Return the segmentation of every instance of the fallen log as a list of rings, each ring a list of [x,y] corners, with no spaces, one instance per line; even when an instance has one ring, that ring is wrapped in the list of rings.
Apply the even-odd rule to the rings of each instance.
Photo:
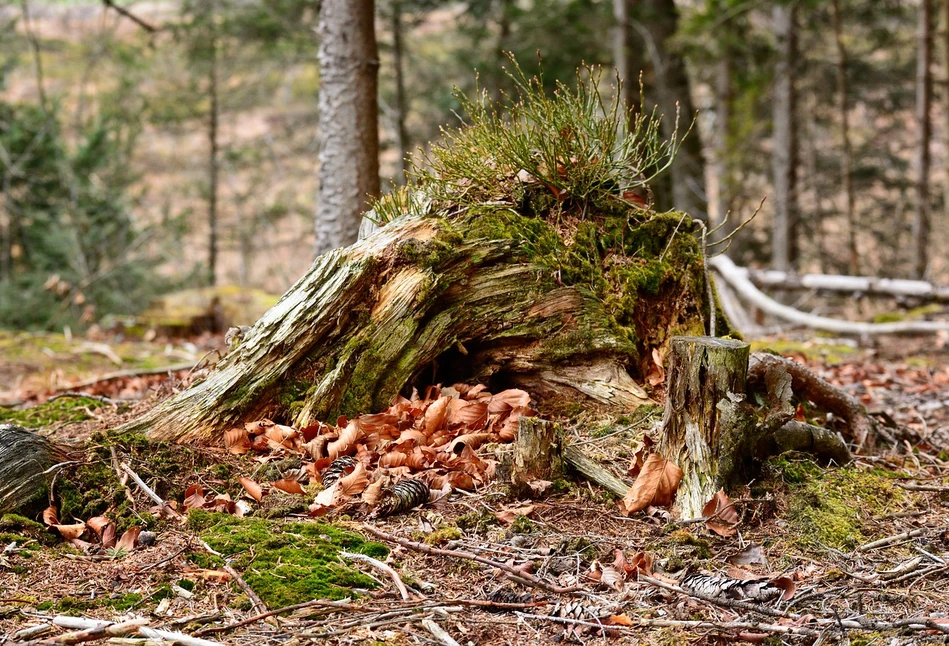
[[[753,284],[746,271],[736,265],[725,254],[709,258],[709,264],[717,273],[741,298],[770,315],[782,320],[814,329],[842,334],[861,335],[928,333],[949,330],[949,321],[908,321],[881,323],[853,322],[809,314],[778,302],[766,295]]]
[[[922,300],[949,303],[949,287],[935,285],[927,281],[860,276],[817,274],[813,273],[799,274],[775,270],[761,270],[740,267],[736,268],[757,287],[767,287],[785,290],[815,290],[877,296],[902,297],[910,297]]]

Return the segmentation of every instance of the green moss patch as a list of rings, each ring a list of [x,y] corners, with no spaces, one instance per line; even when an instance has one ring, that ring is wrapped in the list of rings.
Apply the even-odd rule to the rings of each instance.
[[[383,545],[366,541],[360,536],[329,524],[317,522],[289,523],[253,518],[243,518],[193,509],[189,514],[189,524],[211,548],[225,555],[263,602],[270,607],[280,607],[314,599],[339,599],[352,595],[356,588],[374,588],[376,584],[372,579],[345,564],[339,557],[339,551],[357,552],[384,559],[389,550]],[[204,554],[197,553],[188,558],[203,568],[216,564]]]
[[[0,422],[7,422],[30,428],[38,428],[57,423],[83,421],[91,418],[90,411],[102,406],[101,402],[93,398],[81,397],[64,397],[24,409],[0,408]]]
[[[787,519],[791,527],[795,542],[806,548],[831,548],[849,550],[873,538],[874,533],[869,524],[872,519],[899,511],[909,503],[909,494],[894,483],[894,474],[880,469],[862,470],[853,465],[826,470],[807,458],[799,459],[785,455],[771,461],[771,467],[788,489],[788,504]]]

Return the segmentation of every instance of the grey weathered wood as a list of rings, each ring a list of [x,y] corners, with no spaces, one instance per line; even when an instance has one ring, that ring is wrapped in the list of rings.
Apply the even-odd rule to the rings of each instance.
[[[535,480],[545,480],[552,481],[563,477],[564,470],[563,447],[563,428],[559,423],[534,417],[521,416],[518,421],[518,433],[515,443],[512,470],[512,482],[516,485],[522,485]]]
[[[565,461],[569,467],[593,482],[601,486],[620,497],[625,496],[632,484],[617,477],[597,462],[583,453],[581,449],[575,445],[566,445],[563,452]]]
[[[748,368],[749,344],[738,341],[707,337],[674,337],[671,342],[667,375],[667,399],[659,448],[660,454],[683,470],[683,476],[676,498],[676,506],[683,518],[700,517],[705,504],[719,488],[728,484],[744,456],[742,451],[756,427],[754,415],[745,415],[741,407]]]

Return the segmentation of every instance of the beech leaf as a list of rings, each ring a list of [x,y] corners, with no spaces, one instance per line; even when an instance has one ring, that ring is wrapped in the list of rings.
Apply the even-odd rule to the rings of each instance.
[[[707,519],[705,525],[711,531],[723,537],[733,536],[737,532],[737,526],[739,522],[739,516],[734,503],[725,493],[722,488],[703,506],[703,514]]]
[[[135,548],[139,536],[142,530],[141,527],[136,526],[130,528],[122,535],[117,544],[117,548],[130,552]]]
[[[677,466],[658,454],[654,453],[649,456],[645,462],[638,477],[624,498],[619,504],[627,516],[642,510],[649,506],[667,506],[672,503],[683,473]]]
[[[289,494],[296,494],[305,495],[306,492],[300,483],[297,480],[282,479],[270,483],[273,487]]]
[[[243,477],[239,477],[238,480],[248,494],[259,503],[260,503],[264,494],[263,490],[260,484],[249,478]]]

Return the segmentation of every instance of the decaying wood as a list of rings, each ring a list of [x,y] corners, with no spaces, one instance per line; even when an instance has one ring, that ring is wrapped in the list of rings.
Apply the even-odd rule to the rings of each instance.
[[[776,454],[792,451],[808,453],[812,455],[821,462],[831,462],[837,465],[843,465],[848,463],[853,459],[850,451],[840,435],[831,430],[795,420],[791,420],[775,431],[770,437],[765,439],[771,445],[768,450],[768,454]]]
[[[799,274],[774,270],[759,270],[740,267],[736,267],[737,272],[747,277],[755,286],[777,288],[784,290],[814,290],[852,294],[897,297],[908,297],[921,300],[940,302],[949,302],[949,287],[936,285],[930,282],[919,280],[897,279],[873,277],[823,274]]]
[[[521,416],[518,421],[518,433],[515,441],[511,480],[514,488],[519,492],[526,493],[530,491],[529,482],[541,480],[553,481],[563,477],[564,469],[563,446],[563,427],[558,423],[534,417]]]
[[[597,462],[583,453],[581,449],[575,445],[569,444],[564,447],[563,453],[565,461],[569,467],[591,481],[603,487],[619,497],[623,497],[629,490],[632,484],[617,477]]]
[[[684,519],[702,516],[703,507],[721,487],[727,487],[738,474],[739,466],[744,458],[741,448],[754,443],[755,419],[737,414],[744,396],[750,345],[737,341],[708,337],[674,337],[671,344],[667,372],[667,400],[659,446],[660,454],[678,466],[684,472],[676,497],[676,506]],[[730,402],[732,409],[725,408]]]
[[[799,363],[777,355],[766,353],[755,353],[751,355],[748,373],[749,387],[753,389],[761,387],[764,382],[768,370],[777,367],[787,372],[792,377],[792,389],[797,397],[811,401],[820,409],[838,416],[846,422],[850,429],[853,441],[858,450],[872,443],[872,425],[865,408],[859,401],[821,378]]]
[[[524,256],[522,239],[464,236],[470,221],[457,218],[415,217],[396,220],[356,244],[318,257],[309,271],[248,332],[204,380],[160,404],[122,430],[147,433],[156,440],[208,441],[245,420],[267,417],[302,427],[317,421],[382,409],[407,385],[431,383],[438,369],[453,379],[488,380],[497,377],[526,388],[537,398],[585,402],[627,412],[651,400],[635,380],[647,363],[635,364],[636,348],[603,308],[603,303],[580,286],[564,285],[554,273]],[[707,300],[697,266],[668,274],[670,294],[643,299],[644,314],[635,331],[643,341],[666,324],[701,326],[701,305]],[[646,304],[668,299],[661,309]]]
[[[882,323],[852,322],[809,314],[778,302],[763,293],[751,282],[745,271],[735,265],[725,254],[709,258],[709,264],[738,294],[742,298],[764,312],[779,319],[814,329],[842,334],[861,335],[928,333],[949,330],[949,321],[906,321]]]

